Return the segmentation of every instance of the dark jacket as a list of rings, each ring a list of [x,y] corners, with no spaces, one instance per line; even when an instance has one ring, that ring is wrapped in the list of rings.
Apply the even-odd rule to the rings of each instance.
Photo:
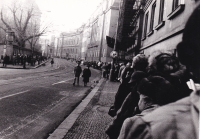
[[[79,65],[75,67],[74,70],[75,77],[79,77],[82,71],[82,69]]]
[[[83,76],[82,74],[83,80],[83,82],[89,82],[89,77],[91,77],[91,72],[89,68],[85,68],[83,71]]]

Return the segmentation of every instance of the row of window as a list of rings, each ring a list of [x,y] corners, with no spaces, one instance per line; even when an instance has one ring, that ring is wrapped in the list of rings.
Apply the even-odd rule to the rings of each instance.
[[[99,50],[95,50],[97,51],[92,51],[88,52],[87,56],[90,57],[99,57],[100,53]],[[102,57],[106,57],[106,49],[103,49],[102,52],[103,52]]]
[[[72,49],[64,49],[64,52],[69,53],[78,53],[78,49],[70,48]]]
[[[144,17],[144,22],[143,35],[143,39],[145,39],[146,35],[148,36],[152,34],[153,32],[155,16],[155,12],[157,7],[156,4],[156,0],[152,5],[151,9],[151,13],[148,12],[150,11],[146,12],[146,13]],[[168,1],[162,0],[160,0],[160,4],[158,8],[159,8],[158,26],[156,29],[158,29],[164,25],[163,22],[164,10],[165,6],[165,2],[169,2]],[[172,3],[172,13],[175,12],[178,7],[182,4],[184,4],[184,0],[173,0]],[[150,16],[150,23],[148,26],[148,22]],[[149,26],[149,30],[148,28]],[[148,30],[148,34],[147,32]]]
[[[87,56],[90,57],[99,57],[99,50],[95,51],[90,51]]]
[[[79,39],[77,38],[78,39],[68,40],[64,41],[64,44],[67,45],[75,45],[79,44]]]

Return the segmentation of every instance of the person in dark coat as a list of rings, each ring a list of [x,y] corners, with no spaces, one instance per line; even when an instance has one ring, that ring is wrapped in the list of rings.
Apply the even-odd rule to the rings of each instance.
[[[51,61],[51,66],[53,66],[54,62],[54,61],[53,57]]]
[[[83,76],[82,74],[84,85],[84,87],[87,86],[88,81],[89,83],[89,79],[91,76],[91,72],[89,68],[89,64],[87,67],[87,69],[86,67],[83,71]]]
[[[128,82],[129,82],[133,73],[133,72],[138,71],[145,71],[148,64],[147,57],[143,54],[138,54],[138,55],[134,57],[132,63],[132,67],[130,62],[128,62],[126,67],[123,69],[122,74],[120,80],[121,83],[117,92],[115,96],[115,100],[113,106],[111,106],[108,114],[113,117],[116,116],[117,111],[119,110],[128,94],[130,93],[132,88]]]
[[[101,68],[102,72],[102,78],[107,78],[107,63],[105,62]]]
[[[77,85],[79,85],[79,79],[80,75],[82,72],[82,68],[80,67],[80,63],[78,61],[78,65],[74,68],[74,74],[75,76],[73,85],[74,87],[77,80]]]
[[[137,86],[140,81],[141,80],[145,77],[147,77],[146,70],[147,65],[148,67],[148,61],[147,57],[143,54],[137,54],[133,59],[131,69],[133,70],[128,70],[125,77],[127,78],[122,78],[123,80],[121,81],[128,81],[126,84],[126,88],[130,89],[129,90],[125,89],[121,92],[118,92],[118,94],[116,94],[116,98],[114,103],[114,107],[115,105],[119,107],[118,105],[120,104],[120,109],[118,110],[116,118],[111,123],[106,130],[106,134],[111,138],[109,139],[116,139],[118,136],[120,132],[120,130],[125,119],[134,115],[138,113],[137,105],[139,100],[139,96],[137,92]],[[112,106],[109,112],[110,112],[111,116],[115,116],[116,114],[116,112],[114,108],[112,111]]]
[[[23,68],[26,69],[27,56],[25,54],[23,57]]]

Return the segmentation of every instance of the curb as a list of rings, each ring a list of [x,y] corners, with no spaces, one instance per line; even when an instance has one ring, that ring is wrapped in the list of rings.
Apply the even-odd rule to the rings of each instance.
[[[35,69],[48,62],[48,60],[32,68],[28,68],[31,69]]]
[[[104,80],[102,77],[99,82],[89,94],[86,98],[82,100],[82,101],[72,112],[59,126],[47,139],[63,139],[69,130],[73,125],[81,113],[86,107],[97,92],[102,84]]]

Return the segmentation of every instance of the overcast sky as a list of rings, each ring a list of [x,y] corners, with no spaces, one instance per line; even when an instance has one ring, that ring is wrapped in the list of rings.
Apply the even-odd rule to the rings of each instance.
[[[43,20],[52,21],[55,26],[56,29],[58,29],[58,31],[69,31],[75,29],[79,27],[85,22],[86,22],[102,0],[36,0],[43,14]]]

